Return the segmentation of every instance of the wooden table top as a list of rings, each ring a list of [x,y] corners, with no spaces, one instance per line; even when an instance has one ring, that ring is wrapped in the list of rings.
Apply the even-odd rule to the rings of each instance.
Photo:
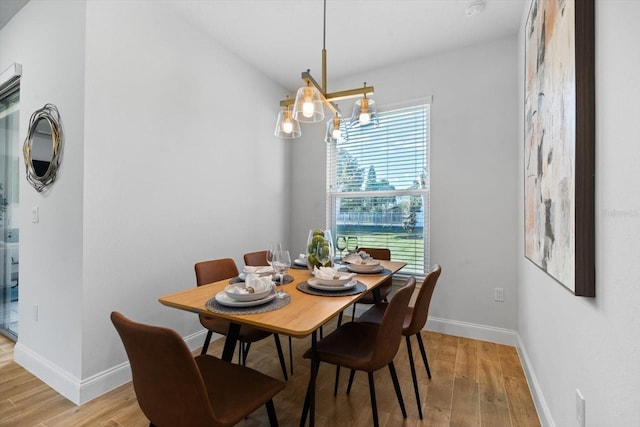
[[[163,305],[200,314],[228,319],[236,323],[252,325],[265,330],[298,338],[306,337],[325,323],[363,296],[366,292],[355,295],[345,296],[317,296],[304,293],[297,289],[296,285],[312,277],[308,270],[291,268],[288,273],[294,278],[293,282],[282,286],[282,290],[290,294],[291,302],[283,308],[260,314],[229,314],[215,313],[208,310],[205,305],[207,301],[225,288],[229,283],[228,279],[217,282],[188,289],[160,297],[159,302]],[[359,274],[355,277],[370,290],[382,283],[390,274]],[[407,263],[394,261],[380,261],[382,266],[393,274],[403,268]]]

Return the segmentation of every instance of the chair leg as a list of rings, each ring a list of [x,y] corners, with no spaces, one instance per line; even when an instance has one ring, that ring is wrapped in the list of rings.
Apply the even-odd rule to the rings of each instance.
[[[271,427],[276,427],[278,426],[278,422],[274,404],[272,399],[270,399],[265,405],[267,406],[266,407],[270,424]]]
[[[338,329],[341,326],[343,318],[343,311],[341,311],[338,317],[337,326]]]
[[[372,413],[374,425],[374,427],[379,427],[376,398],[373,373],[368,371],[368,377],[370,393]]]
[[[285,381],[289,380],[288,379],[287,371],[283,353],[280,341],[279,336],[278,334],[273,334],[277,351],[281,367]]]
[[[352,321],[355,321],[355,315],[356,307],[356,303],[354,303],[352,307]]]
[[[352,384],[354,379],[355,374],[355,370],[352,369],[350,373],[348,385],[347,390],[347,394],[349,394],[351,389]]]
[[[205,355],[208,349],[212,335],[213,332],[209,330],[207,333],[204,343],[202,348],[201,355]]]
[[[431,379],[431,374],[425,349],[424,346],[421,336],[420,332],[419,331],[416,335],[421,353],[429,379]]]
[[[419,418],[423,419],[421,407],[421,402],[419,394],[419,390],[416,373],[411,344],[410,341],[410,336],[405,336],[407,348],[408,356],[410,364],[411,371],[416,400],[418,408]]]
[[[401,391],[397,376],[394,365],[392,360],[388,366],[390,371],[398,401],[400,405],[403,416],[403,418],[407,418],[407,414],[403,400]]]
[[[336,365],[336,370],[334,388],[334,396],[337,396],[337,392],[338,386],[340,369],[340,365]]]
[[[293,363],[292,344],[292,340],[291,336],[288,337],[289,345],[289,354],[290,368],[290,372],[292,376],[294,374],[293,367]]]

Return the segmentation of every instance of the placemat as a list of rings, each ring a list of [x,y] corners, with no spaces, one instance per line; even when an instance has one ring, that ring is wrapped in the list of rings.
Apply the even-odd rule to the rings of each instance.
[[[275,298],[269,302],[261,305],[248,307],[231,307],[220,304],[213,297],[207,301],[205,305],[208,310],[215,313],[228,314],[257,314],[277,310],[289,304],[291,300],[290,296],[288,295],[284,298]]]
[[[287,284],[293,282],[293,276],[289,275],[284,275],[283,279],[284,279],[283,283],[281,284]],[[231,284],[241,283],[245,281],[238,277],[231,278],[229,281],[230,285]],[[279,275],[274,275],[272,279],[274,282],[278,282],[279,284]]]
[[[296,288],[302,292],[312,295],[323,296],[346,296],[355,295],[366,291],[367,289],[366,285],[358,281],[353,288],[342,291],[326,291],[314,288],[309,285],[307,280],[296,285]]]

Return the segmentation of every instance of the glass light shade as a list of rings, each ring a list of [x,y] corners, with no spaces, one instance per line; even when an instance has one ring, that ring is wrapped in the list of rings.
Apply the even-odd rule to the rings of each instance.
[[[301,136],[301,129],[298,121],[294,120],[292,116],[292,112],[289,109],[279,112],[275,130],[274,135],[281,138],[290,139],[297,138]]]
[[[351,119],[350,124],[351,127],[358,125],[363,126],[373,125],[373,127],[378,127],[379,121],[376,105],[374,99],[365,98],[359,99],[355,102]]]
[[[348,134],[347,129],[344,125],[339,117],[335,117],[327,122],[325,137],[325,142],[329,143],[336,142],[340,139],[344,140],[348,140]]]
[[[324,120],[324,113],[323,104],[320,92],[314,86],[307,86],[298,89],[293,109],[293,118],[299,122],[310,123],[315,123]]]

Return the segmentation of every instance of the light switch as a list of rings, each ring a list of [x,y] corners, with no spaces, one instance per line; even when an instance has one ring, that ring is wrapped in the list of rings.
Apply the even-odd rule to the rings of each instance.
[[[39,223],[39,205],[38,207],[37,205],[32,207],[32,223]]]

